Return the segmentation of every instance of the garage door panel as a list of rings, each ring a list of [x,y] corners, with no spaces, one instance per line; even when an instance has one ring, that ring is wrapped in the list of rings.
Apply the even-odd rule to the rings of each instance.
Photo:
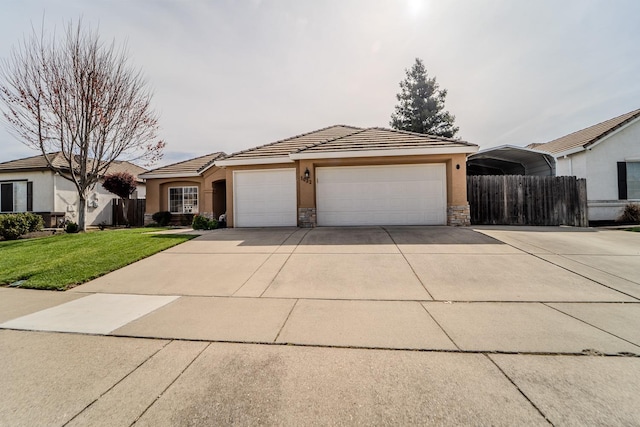
[[[446,224],[446,168],[444,164],[430,164],[428,165],[404,165],[353,167],[337,167],[317,168],[317,216],[319,225],[439,225]]]
[[[274,169],[270,170],[250,171],[234,171],[234,206],[235,226],[240,227],[287,226],[297,226],[296,179],[295,169]]]

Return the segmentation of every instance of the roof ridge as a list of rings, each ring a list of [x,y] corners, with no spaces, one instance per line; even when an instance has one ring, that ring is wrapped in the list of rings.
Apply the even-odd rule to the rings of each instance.
[[[237,155],[245,153],[284,142],[294,139],[302,137],[333,128],[338,127],[342,127],[356,129],[361,129],[356,127],[347,125],[338,124],[332,125],[322,128],[308,132],[303,133],[269,143],[239,151],[231,154],[226,157],[231,158]]]
[[[217,153],[212,153],[209,155],[215,155],[215,157],[214,157],[207,162],[197,170],[197,173],[200,173],[207,169],[210,166],[215,163],[215,161],[221,158],[222,157],[223,158],[227,155],[223,152],[215,152]],[[207,157],[205,156],[207,155],[203,156],[201,157]]]
[[[293,153],[299,153],[306,150],[325,144],[336,141],[342,138],[355,135],[366,131],[372,128],[357,128],[350,126],[343,126],[351,128],[360,129],[351,133],[344,135],[327,139],[327,140],[322,141],[302,147],[292,152]]]
[[[615,130],[640,116],[640,108],[602,121],[597,123],[564,135],[549,141],[537,144],[536,148],[543,146],[588,130],[596,127],[610,121],[612,121],[628,115],[630,116],[618,123],[609,127],[598,134],[581,145],[584,147],[593,143]],[[537,143],[532,143],[531,145]]]

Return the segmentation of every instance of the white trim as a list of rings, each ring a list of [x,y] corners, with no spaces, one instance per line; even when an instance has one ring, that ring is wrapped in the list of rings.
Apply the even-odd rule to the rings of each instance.
[[[624,161],[628,163],[633,163],[640,162],[640,157],[631,157],[629,158],[625,158]]]
[[[307,152],[294,153],[290,154],[290,158],[294,160],[305,159],[331,159],[346,158],[369,157],[413,156],[418,155],[446,154],[469,153],[474,153],[478,151],[479,146],[467,146],[463,147],[446,147],[428,148],[406,149],[383,150],[343,151]]]
[[[176,173],[173,173],[169,174],[142,174],[138,176],[138,177],[146,179],[151,179],[172,178],[196,177],[200,177],[201,175],[197,173],[182,173],[184,174]]]
[[[214,163],[215,165],[220,167],[229,166],[254,165],[268,164],[291,163],[294,161],[288,156],[282,156],[280,157],[273,157],[255,158],[233,159],[228,159],[216,160]]]

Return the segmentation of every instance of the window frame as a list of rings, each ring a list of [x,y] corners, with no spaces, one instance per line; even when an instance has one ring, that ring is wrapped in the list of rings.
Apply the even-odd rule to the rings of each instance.
[[[2,210],[2,192],[0,189],[0,213],[15,213],[32,212],[33,208],[32,194],[33,192],[33,183],[25,179],[19,179],[15,180],[4,180],[0,181],[0,187],[7,185],[11,186],[11,211]],[[16,196],[17,192],[16,188],[16,184],[24,184],[24,188],[22,190],[23,200],[17,199]],[[19,206],[20,203],[23,206]]]
[[[168,188],[168,204],[167,208],[170,213],[175,214],[188,214],[192,213],[195,214],[199,213],[199,204],[200,200],[199,193],[199,186],[194,185],[192,186],[176,186]],[[196,202],[191,211],[185,211],[185,189],[195,189]],[[182,208],[181,211],[172,211],[172,204],[171,191],[177,189],[181,189],[181,204]]]

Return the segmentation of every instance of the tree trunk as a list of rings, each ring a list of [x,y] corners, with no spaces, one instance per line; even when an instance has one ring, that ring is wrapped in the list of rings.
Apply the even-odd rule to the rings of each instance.
[[[78,216],[78,222],[79,230],[84,231],[86,231],[86,199],[84,195],[80,195],[79,199]]]

